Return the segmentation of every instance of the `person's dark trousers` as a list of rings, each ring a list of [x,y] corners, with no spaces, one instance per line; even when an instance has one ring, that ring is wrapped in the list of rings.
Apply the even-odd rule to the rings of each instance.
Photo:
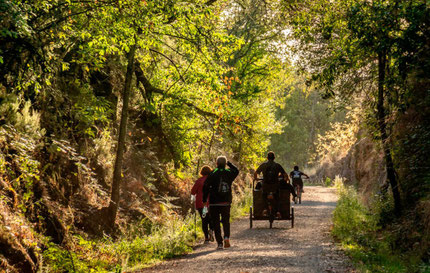
[[[216,240],[218,244],[222,244],[223,242],[223,238],[221,234],[221,229],[220,224],[222,221],[224,236],[224,238],[229,238],[230,236],[230,205],[226,205],[228,206],[210,206],[210,213],[213,224],[215,235]]]
[[[202,213],[203,209],[201,207],[198,211],[200,215],[202,222],[202,229],[204,233],[205,238],[206,240],[209,239],[209,229],[213,230],[213,225],[211,219],[211,217],[209,213],[206,214],[206,217],[203,217]]]
[[[296,187],[296,185],[299,185],[302,190],[304,186],[304,185],[303,181],[301,180],[303,179],[293,179],[293,187]]]

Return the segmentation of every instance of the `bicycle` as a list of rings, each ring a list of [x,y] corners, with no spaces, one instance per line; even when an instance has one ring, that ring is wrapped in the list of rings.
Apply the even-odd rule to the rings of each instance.
[[[297,201],[300,205],[302,200],[303,186],[301,187],[299,187],[299,184],[296,183],[294,186],[294,189],[296,193],[297,197],[294,198],[294,203],[297,204]],[[303,178],[302,180],[303,182],[303,179],[310,179],[308,178]]]
[[[298,196],[294,197],[294,202],[296,205],[298,201],[299,204],[301,204],[302,190],[301,186],[300,188],[299,185],[296,184],[294,187],[294,189],[296,193],[296,195]]]

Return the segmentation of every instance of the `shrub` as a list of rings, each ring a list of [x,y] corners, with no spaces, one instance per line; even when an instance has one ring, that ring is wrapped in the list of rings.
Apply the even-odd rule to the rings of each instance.
[[[355,263],[358,268],[364,272],[428,272],[428,267],[425,265],[419,265],[420,262],[411,257],[406,256],[392,248],[394,244],[394,237],[389,231],[382,229],[381,224],[382,220],[380,215],[386,212],[390,206],[385,202],[378,201],[374,202],[371,210],[364,206],[354,188],[345,186],[340,179],[336,179],[335,183],[339,197],[338,203],[333,215],[333,226],[332,233],[336,238],[340,240],[342,247]]]
[[[332,186],[332,180],[328,177],[326,177],[324,183],[325,186],[328,187]]]
[[[252,192],[251,188],[247,187],[246,187],[243,192],[237,195],[235,195],[233,201],[231,209],[231,219],[235,219],[240,217],[248,213],[249,209],[252,204]]]
[[[69,242],[67,249],[54,244],[48,244],[46,249],[43,253],[43,258],[45,262],[44,269],[49,272],[117,272],[135,270],[161,260],[170,258],[190,252],[197,239],[202,237],[200,217],[189,211],[185,217],[176,213],[167,199],[161,214],[152,219],[146,218],[140,222],[128,227],[128,233],[122,235],[117,239],[106,237],[101,240],[88,239],[75,234]],[[234,219],[242,216],[247,213],[252,201],[250,188],[246,188],[243,192],[235,194],[231,210],[231,218]],[[156,217],[161,221],[155,221]]]

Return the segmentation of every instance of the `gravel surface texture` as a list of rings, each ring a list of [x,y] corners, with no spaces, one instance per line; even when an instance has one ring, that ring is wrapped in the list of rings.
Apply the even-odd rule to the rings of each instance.
[[[290,221],[275,221],[271,230],[268,221],[254,221],[253,229],[249,229],[249,218],[243,218],[234,222],[231,227],[231,248],[222,250],[215,250],[216,243],[198,246],[192,253],[179,258],[167,261],[150,268],[145,269],[138,272],[189,272],[288,272],[292,273],[299,272],[309,273],[314,272],[355,272],[348,258],[337,248],[330,235],[330,231],[332,212],[336,205],[337,197],[333,188],[310,187],[305,187],[302,204],[295,205],[295,226],[292,230]]]

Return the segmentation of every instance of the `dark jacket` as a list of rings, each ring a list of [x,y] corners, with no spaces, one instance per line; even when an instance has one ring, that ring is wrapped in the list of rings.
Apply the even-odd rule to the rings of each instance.
[[[239,169],[230,162],[226,162],[229,169],[221,168],[217,168],[209,175],[204,184],[203,189],[203,202],[206,202],[209,196],[211,197],[209,199],[210,205],[230,205],[232,201],[232,197],[231,186],[234,180],[239,173]],[[229,186],[230,190],[229,194],[225,195],[221,195],[218,190],[220,185],[221,177]]]
[[[282,176],[279,180],[280,182],[280,189],[286,190],[285,189],[290,191],[290,193],[294,196],[292,197],[297,197],[297,193],[296,195],[294,188],[291,184],[286,182]]]
[[[278,179],[279,175],[283,175],[286,173],[282,166],[274,161],[275,160],[268,160],[259,166],[256,171],[257,174],[263,173],[263,179],[262,188],[263,192],[268,192],[277,191],[279,188],[279,181]]]
[[[278,163],[274,162],[274,160],[268,160],[260,165],[257,169],[256,172],[258,174],[263,173],[263,177],[265,181],[268,178],[264,178],[264,175],[267,169],[269,168],[273,168],[274,175],[273,175],[272,179],[273,179],[272,183],[277,183],[278,175],[280,174],[282,175],[286,173],[282,166]]]

